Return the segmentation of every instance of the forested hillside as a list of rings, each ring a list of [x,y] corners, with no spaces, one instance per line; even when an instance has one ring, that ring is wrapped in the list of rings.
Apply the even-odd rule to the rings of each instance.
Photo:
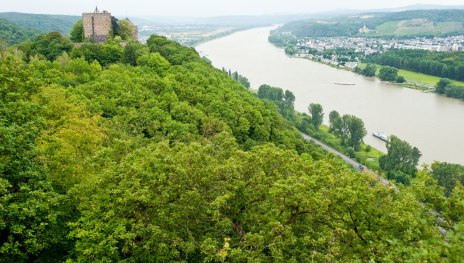
[[[322,21],[306,20],[297,21],[289,23],[280,28],[279,31],[284,31],[291,32],[298,37],[328,37],[366,35],[364,34],[359,34],[359,29],[365,25],[371,30],[366,36],[434,36],[463,34],[464,30],[464,10],[412,10],[412,11],[377,13],[364,13],[354,16],[343,16]]]
[[[3,43],[2,42],[7,45],[12,45],[20,43],[28,39],[32,39],[37,36],[38,36],[40,32],[36,30],[22,28],[12,23],[7,20],[3,19],[0,18],[0,43]]]
[[[49,33],[21,46],[19,50],[0,50],[0,262],[91,262],[95,261],[164,262],[331,262],[339,261],[418,262],[459,262],[464,256],[463,189],[458,179],[449,180],[448,171],[460,172],[453,166],[442,166],[435,176],[447,184],[446,190],[440,187],[427,169],[418,173],[409,186],[398,191],[380,184],[373,175],[353,171],[332,155],[327,155],[314,145],[304,141],[298,131],[280,115],[277,107],[272,102],[261,100],[225,73],[212,67],[193,50],[161,37],[152,36],[145,45],[131,43],[124,47],[113,41],[102,45],[86,44],[76,49],[67,39],[56,33]],[[439,224],[448,231],[445,237],[440,234],[435,216],[428,210],[433,208],[445,219]]]
[[[55,15],[35,14],[31,14],[12,12],[8,12],[4,13],[0,13],[0,17],[9,21],[23,28],[35,30],[44,33],[52,31],[57,31],[63,34],[68,34],[74,24],[80,17],[78,16]]]

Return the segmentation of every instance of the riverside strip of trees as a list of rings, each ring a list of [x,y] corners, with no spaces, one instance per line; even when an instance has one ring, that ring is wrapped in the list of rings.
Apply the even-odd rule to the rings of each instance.
[[[405,49],[401,50],[392,50],[375,56],[370,59],[377,64],[385,65],[397,68],[404,69],[435,76],[452,79],[460,81],[464,81],[464,52],[436,52],[421,50],[414,50]]]
[[[354,172],[332,155],[328,155],[304,140],[291,122],[283,118],[279,111],[291,119],[294,99],[291,93],[276,94],[283,101],[281,110],[272,102],[259,99],[228,75],[212,67],[193,50],[161,37],[152,36],[145,45],[130,43],[123,48],[114,40],[102,45],[86,44],[76,49],[59,33],[51,33],[15,48],[0,51],[0,262],[80,262],[103,261],[164,262],[236,262],[257,261],[261,262],[344,261],[380,261],[391,262],[412,261],[457,262],[463,258],[464,232],[462,197],[464,193],[459,176],[460,168],[440,165],[434,178],[434,170],[421,170],[401,192],[383,187],[372,175]],[[436,219],[427,209],[434,208],[446,220],[440,225],[449,231],[445,238],[438,232]]]

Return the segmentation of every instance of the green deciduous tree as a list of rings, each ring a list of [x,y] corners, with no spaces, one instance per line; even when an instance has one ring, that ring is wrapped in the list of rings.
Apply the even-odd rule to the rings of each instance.
[[[162,75],[170,66],[169,62],[160,55],[161,54],[155,53],[149,53],[151,54],[146,54],[141,56],[137,61],[137,64],[142,66],[146,66],[155,71],[157,74]]]
[[[376,65],[372,64],[367,64],[365,68],[361,71],[361,75],[362,74],[365,76],[370,77],[374,77],[376,74],[377,69]]]
[[[379,78],[384,81],[395,81],[397,77],[398,71],[398,69],[390,67],[382,67],[379,72]]]
[[[120,19],[118,23],[119,27],[119,34],[118,34],[121,38],[123,40],[128,40],[132,39],[133,33],[135,29],[135,26],[127,19],[122,19],[121,21]]]
[[[416,147],[412,147],[408,142],[402,140],[395,136],[390,136],[387,146],[388,153],[380,158],[379,162],[380,166],[387,174],[390,179],[394,179],[401,183],[408,184],[411,177],[414,177],[417,170],[416,166],[418,165],[419,159],[421,155],[420,151]]]
[[[20,47],[25,53],[28,59],[30,56],[40,55],[51,61],[54,60],[65,52],[69,52],[73,49],[72,43],[58,32],[52,32],[38,36],[36,40],[29,45],[27,45]]]
[[[87,43],[78,48],[72,49],[71,56],[73,58],[81,57],[90,63],[94,61],[94,60],[98,61],[100,65],[105,66],[114,63],[120,62],[123,54],[123,48],[118,44],[113,44],[109,43],[105,44],[99,44]]]
[[[440,79],[440,80],[436,85],[436,92],[440,94],[444,94],[445,93],[445,89],[450,83],[451,85],[451,81],[448,79]]]
[[[458,183],[464,186],[464,166],[456,164],[444,163],[438,162],[434,162],[431,167],[432,171],[432,176],[437,180],[438,184],[445,188],[445,193],[448,197]]]
[[[445,95],[449,97],[461,99],[464,99],[464,86],[455,84],[450,84],[445,87]]]
[[[257,92],[258,97],[263,99],[267,99],[271,101],[279,102],[282,101],[284,94],[283,90],[279,88],[272,87],[264,84],[265,85],[261,85],[258,89],[258,94]]]
[[[361,149],[361,145],[365,136],[366,136],[367,132],[361,119],[353,115],[343,115],[341,118],[340,115],[337,111],[332,111],[329,115],[329,119],[330,127],[329,131],[333,133],[341,139],[342,145],[347,146],[353,148],[353,150],[358,151]]]
[[[343,129],[343,123],[342,119],[340,115],[337,111],[331,111],[329,115],[329,123],[330,127],[329,128],[329,132],[333,132],[335,135],[340,136],[342,135]]]
[[[343,126],[343,130],[342,141],[348,146],[352,147],[355,151],[359,151],[361,149],[361,145],[363,140],[367,133],[363,121],[359,118],[355,116],[351,115],[343,115],[342,120]]]
[[[401,76],[397,76],[395,80],[396,83],[405,83],[406,81],[405,77]]]
[[[322,106],[319,104],[311,103],[308,108],[308,110],[311,115],[311,122],[313,126],[317,129],[318,129],[321,124],[322,124],[324,115]]]
[[[71,37],[71,41],[76,42],[82,42],[83,40],[84,35],[83,28],[83,23],[82,19],[79,19],[74,25],[70,33]]]

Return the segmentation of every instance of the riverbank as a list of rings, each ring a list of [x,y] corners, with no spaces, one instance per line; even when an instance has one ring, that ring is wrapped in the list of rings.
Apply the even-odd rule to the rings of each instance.
[[[340,152],[371,170],[381,172],[379,161],[381,156],[385,155],[385,153],[366,143],[362,142],[360,151],[355,151],[350,147],[343,146],[340,138],[330,132],[329,126],[322,124],[320,126],[317,130],[311,126],[307,129],[302,129],[301,124],[307,113],[303,113],[293,109],[291,116],[294,116],[290,118],[283,116],[288,121],[295,127],[299,129],[299,131],[312,137]],[[258,96],[258,90],[254,89],[248,89],[253,95]],[[369,132],[366,136],[372,136]],[[277,108],[280,105],[275,104]],[[385,141],[380,143],[385,144]],[[279,87],[274,89],[280,89]]]
[[[435,88],[436,84],[440,81],[441,77],[434,76],[407,70],[403,69],[396,68],[398,71],[398,76],[402,76],[407,81],[403,83],[399,83],[394,81],[385,81],[385,82],[401,87],[418,90],[425,92],[435,92]],[[337,69],[346,70],[361,75],[359,72],[355,70],[353,63],[350,62],[353,67],[345,66],[341,66],[336,62],[330,61],[328,62],[323,60],[319,57],[310,56],[292,55],[285,52],[288,57],[295,58],[301,58],[326,65]],[[280,49],[286,51],[289,46],[283,46],[272,42],[268,40],[270,44]],[[450,80],[452,84],[464,86],[464,82],[454,80]],[[384,66],[377,64],[375,64],[377,68],[376,77],[378,78],[379,71]],[[367,65],[364,63],[362,63],[357,66],[362,69]]]
[[[462,117],[464,101],[453,99],[435,94],[391,85],[373,78],[367,78],[346,70],[341,70],[305,59],[297,59],[289,58],[282,50],[269,43],[268,36],[273,27],[268,27],[242,31],[198,46],[197,50],[210,59],[216,68],[223,68],[236,70],[249,79],[251,87],[257,88],[262,84],[285,88],[295,95],[295,109],[300,112],[307,112],[307,108],[310,103],[318,103],[322,105],[326,113],[335,110],[341,113],[349,113],[359,117],[364,121],[368,136],[364,139],[367,144],[386,152],[385,143],[369,135],[376,131],[382,131],[391,135],[395,135],[420,149],[423,154],[420,162],[430,164],[437,160],[463,164],[464,156],[464,141],[459,139],[464,132],[464,122],[455,121]],[[336,83],[353,83],[356,85],[346,86],[333,84]]]
[[[425,92],[435,92],[435,86],[441,78],[435,76],[427,75],[410,71],[401,69],[398,69],[398,76],[402,76],[406,79],[406,83],[400,83],[389,81],[383,81],[400,87],[418,90]],[[330,63],[325,62],[318,59],[313,59],[296,56],[289,55],[289,57],[294,58],[300,58],[309,60],[329,66],[337,69],[349,71],[357,74],[362,75],[357,72],[352,68],[344,67]],[[378,74],[382,66],[375,63],[377,70],[375,78],[379,79]],[[358,66],[362,69],[367,65],[364,63],[362,63]],[[451,81],[454,83],[464,84],[463,82],[455,81]],[[276,47],[281,48],[281,47],[275,45]]]
[[[211,35],[212,36],[205,37],[196,41],[193,41],[190,46],[194,48],[204,43],[217,39],[222,38],[227,36],[238,32],[255,28],[256,27],[250,26],[249,27],[245,27],[237,28],[226,31],[219,33]]]
[[[442,78],[436,76],[419,73],[407,70],[402,69],[398,69],[398,76],[402,76],[408,81],[405,83],[393,83],[405,87],[416,89],[427,91],[434,91],[436,85]],[[449,80],[454,84],[460,85],[464,85],[464,82],[453,80]],[[374,64],[377,68],[376,75],[378,75],[380,70],[383,66],[378,64]],[[368,64],[363,63],[358,66],[362,69]]]
[[[381,151],[365,143],[361,143],[361,150],[356,152],[350,148],[342,146],[340,139],[333,134],[329,132],[329,127],[325,125],[321,125],[321,126],[317,131],[313,130],[307,133],[312,136],[330,146],[338,151],[343,153],[352,158],[358,162],[362,164],[371,170],[380,171],[379,160],[381,156],[385,154]],[[367,136],[371,136],[369,133]]]

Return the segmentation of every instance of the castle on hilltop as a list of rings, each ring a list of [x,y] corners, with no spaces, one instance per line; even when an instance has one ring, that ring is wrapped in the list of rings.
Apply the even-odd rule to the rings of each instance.
[[[96,43],[101,43],[116,35],[120,35],[119,29],[119,25],[118,20],[114,17],[109,12],[105,11],[100,12],[96,6],[94,12],[90,13],[82,13],[83,31],[84,39],[90,39]],[[130,30],[128,38],[130,38],[134,40],[138,40],[138,29],[136,25],[126,18],[125,20],[127,21],[130,27]]]

